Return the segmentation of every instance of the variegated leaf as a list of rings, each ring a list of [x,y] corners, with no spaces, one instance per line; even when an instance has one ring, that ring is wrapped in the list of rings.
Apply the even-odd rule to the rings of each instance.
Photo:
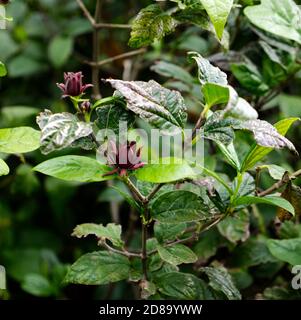
[[[286,138],[280,134],[279,134],[277,130],[274,126],[267,122],[262,120],[250,120],[241,123],[236,129],[243,129],[248,130],[252,132],[256,141],[258,145],[265,147],[270,147],[278,149],[284,148],[286,147],[296,152],[294,145]]]
[[[162,133],[173,134],[181,129],[183,129],[187,118],[186,108],[183,97],[181,95],[178,91],[166,89],[156,82],[152,80],[148,82],[136,81],[124,81],[111,79],[105,80],[110,83],[112,87],[119,91],[127,101],[127,107],[141,118],[149,123],[153,126],[161,130]]]
[[[91,124],[86,123],[79,121],[75,115],[69,113],[63,112],[65,113],[52,114],[52,111],[46,110],[37,117],[37,122],[42,132],[41,139],[41,149],[42,153],[47,154],[55,150],[59,150],[70,146],[83,137],[87,137],[93,132]]]
[[[212,65],[208,60],[204,58],[199,54],[195,52],[189,52],[188,55],[190,60],[194,59],[196,63],[197,63],[199,75],[199,80],[202,85],[206,83],[212,83],[221,85],[225,86],[229,83],[227,81],[227,77],[226,73],[222,72],[219,68]]]

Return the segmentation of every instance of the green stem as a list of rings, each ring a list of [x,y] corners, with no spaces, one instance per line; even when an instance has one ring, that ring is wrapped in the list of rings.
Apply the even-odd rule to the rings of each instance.
[[[142,263],[143,279],[146,280],[147,280],[148,276],[147,275],[147,246],[146,248],[147,242],[147,230],[148,226],[149,214],[148,203],[144,204],[144,208],[142,226],[142,257],[141,255]]]

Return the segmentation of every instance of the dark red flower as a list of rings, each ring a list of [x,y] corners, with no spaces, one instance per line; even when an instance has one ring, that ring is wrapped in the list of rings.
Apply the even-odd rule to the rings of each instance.
[[[4,5],[8,4],[10,0],[0,0],[0,5]]]
[[[57,83],[57,86],[62,90],[63,94],[62,98],[69,96],[76,97],[82,95],[86,89],[93,86],[94,85],[90,84],[83,85],[82,79],[83,77],[82,72],[72,73],[74,72],[66,72],[68,73],[64,73],[64,83]]]
[[[129,141],[125,144],[120,144],[118,148],[114,142],[110,141],[106,155],[109,167],[110,166],[116,167],[112,170],[103,176],[111,175],[115,173],[119,173],[120,177],[126,175],[128,170],[135,170],[140,168],[144,166],[144,164],[141,160],[141,148],[136,149],[136,142],[134,141],[129,142]]]

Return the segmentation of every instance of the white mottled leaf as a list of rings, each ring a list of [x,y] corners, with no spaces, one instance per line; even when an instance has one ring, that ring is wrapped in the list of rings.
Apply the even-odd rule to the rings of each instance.
[[[189,55],[189,59],[194,59],[198,66],[199,78],[200,83],[203,85],[206,83],[211,83],[218,84],[224,86],[225,86],[229,83],[227,81],[227,77],[226,73],[222,72],[219,68],[212,65],[208,60],[204,58],[199,54],[195,52],[189,52],[188,55]]]
[[[123,95],[127,102],[127,108],[132,111],[144,120],[148,122],[153,126],[160,129],[162,133],[166,133],[173,134],[181,129],[183,129],[187,118],[186,107],[183,98],[179,92],[177,91],[166,89],[156,82],[152,80],[148,82],[136,81],[125,81],[109,79],[107,81],[117,90]]]
[[[129,44],[130,46],[136,48],[149,45],[156,39],[162,39],[166,35],[170,33],[174,30],[176,26],[176,21],[168,13],[164,12],[158,4],[153,4],[141,10],[134,20],[132,26],[131,39],[130,37]]]
[[[93,132],[91,124],[79,121],[77,117],[74,115],[66,112],[62,113],[52,114],[52,111],[46,110],[37,117],[37,122],[42,132],[41,139],[41,150],[45,155],[55,150],[59,150],[71,146],[75,142],[83,137],[87,137]]]
[[[240,128],[236,129],[243,129],[250,130],[253,134],[256,141],[258,145],[265,147],[270,147],[278,149],[284,148],[286,147],[296,152],[294,145],[286,138],[280,134],[279,134],[277,130],[274,126],[267,122],[262,120],[250,120],[248,121],[242,122]]]

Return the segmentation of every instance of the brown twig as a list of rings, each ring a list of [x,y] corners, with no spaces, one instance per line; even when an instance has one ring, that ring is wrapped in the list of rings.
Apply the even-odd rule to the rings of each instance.
[[[157,193],[163,186],[165,184],[159,184],[154,187],[154,188],[146,198],[147,203],[148,202],[152,200],[153,198]]]
[[[98,68],[106,64],[113,62],[117,60],[121,60],[127,58],[141,54],[147,51],[145,50],[147,49],[143,48],[141,49],[140,49],[132,51],[125,53],[109,58],[100,61],[94,62],[96,61],[86,61],[88,60],[83,61],[84,63],[89,65],[95,68]]]
[[[126,246],[129,246],[134,235],[135,231],[135,226],[138,219],[138,215],[136,214],[135,209],[131,207],[129,218],[129,226],[128,224],[127,231],[125,237],[125,242]]]
[[[147,272],[147,236],[147,231],[149,220],[149,214],[148,203],[145,203],[144,206],[144,214],[142,224],[142,253],[141,257],[142,261],[143,279],[146,280],[147,280],[148,277]]]
[[[290,174],[285,174],[282,179],[277,182],[269,188],[259,193],[258,194],[259,197],[263,197],[270,194],[279,189],[283,186],[287,184],[290,180],[293,180],[300,176],[301,176],[301,169],[297,171],[289,175]]]
[[[259,193],[259,187],[260,177],[261,169],[262,168],[258,167],[256,169],[255,185],[255,194],[258,195]]]
[[[135,199],[141,203],[142,204],[146,203],[146,197],[143,196],[138,189],[133,183],[130,178],[126,176],[123,181],[126,183],[129,189],[133,195]]]
[[[89,21],[94,29],[99,29],[103,28],[112,29],[114,28],[119,29],[131,29],[131,25],[125,24],[121,24],[103,23],[97,22],[97,19],[93,18],[89,11],[85,5],[82,0],[76,0],[79,6],[83,12],[86,17]]]
[[[113,29],[131,29],[131,25],[125,24],[119,24],[103,23],[95,23],[97,24],[93,24],[94,28],[98,29],[102,28]]]
[[[93,96],[96,100],[101,98],[101,95],[99,85],[99,68],[95,66],[92,66],[92,74],[93,92]],[[94,28],[93,35],[93,61],[96,65],[97,64],[99,57],[100,53],[99,34],[99,29]],[[97,0],[96,5],[94,20],[95,22],[99,22],[101,14],[102,0]]]
[[[227,216],[227,214],[224,214],[220,215],[215,219],[206,224],[203,225],[199,231],[197,227],[189,228],[185,231],[185,233],[189,232],[193,232],[193,234],[189,237],[182,239],[178,239],[174,241],[170,242],[164,244],[163,247],[168,247],[178,244],[188,243],[197,239],[198,239],[199,235],[206,231],[207,231],[213,227]],[[159,250],[155,249],[149,252],[148,251],[148,256],[149,256],[157,252]]]
[[[126,250],[119,250],[112,247],[104,240],[100,240],[99,243],[99,245],[103,246],[105,248],[109,251],[114,252],[112,253],[117,253],[121,255],[123,255],[129,258],[132,257],[137,257],[141,258],[141,254],[137,253],[130,252]]]
[[[93,26],[95,25],[95,21],[94,19],[87,8],[86,7],[82,0],[76,0],[79,6],[83,12],[84,14],[91,24]]]

